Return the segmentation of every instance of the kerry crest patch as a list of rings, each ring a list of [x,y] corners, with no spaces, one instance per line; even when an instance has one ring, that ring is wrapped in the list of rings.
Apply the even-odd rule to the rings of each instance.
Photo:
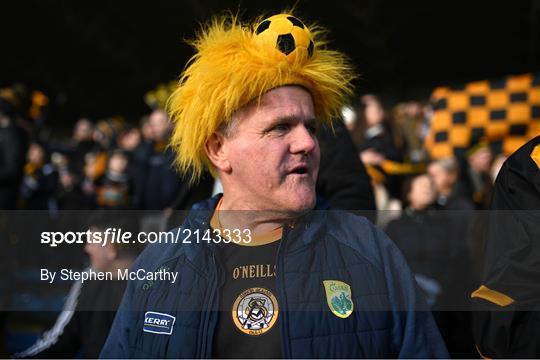
[[[341,281],[335,280],[323,280],[323,284],[325,289],[326,295],[327,304],[333,314],[338,317],[342,318],[346,318],[350,316],[353,311],[354,307],[352,296],[351,287],[347,284]]]

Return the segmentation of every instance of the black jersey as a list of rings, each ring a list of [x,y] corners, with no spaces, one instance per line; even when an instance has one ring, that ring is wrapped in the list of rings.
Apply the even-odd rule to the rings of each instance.
[[[253,239],[253,243],[220,243],[217,249],[217,255],[225,274],[225,280],[219,292],[219,316],[214,337],[213,352],[213,358],[282,358],[279,324],[279,307],[276,291],[276,260],[282,233],[281,227],[267,234],[260,235]],[[215,213],[211,222],[213,229],[220,228],[219,222]]]
[[[485,263],[482,283],[472,296],[477,311],[474,315],[474,332],[479,350],[483,356],[496,358],[503,357],[536,358],[540,357],[540,341],[537,333],[540,328],[540,135],[524,145],[505,162],[496,180],[489,219],[484,258]]]

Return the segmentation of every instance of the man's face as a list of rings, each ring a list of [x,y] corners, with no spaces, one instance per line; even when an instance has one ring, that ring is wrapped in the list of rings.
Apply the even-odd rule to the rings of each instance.
[[[428,175],[421,175],[414,178],[414,179],[411,185],[411,189],[408,195],[408,197],[412,207],[416,210],[423,210],[429,205],[434,202],[436,194],[433,184],[431,180]]]
[[[91,122],[89,120],[85,119],[81,119],[76,123],[75,127],[73,137],[76,141],[82,141],[91,140],[92,138],[93,130],[93,126]]]
[[[439,192],[443,192],[449,188],[453,186],[456,180],[456,174],[445,169],[441,165],[436,163],[431,163],[428,167],[427,171],[433,182],[437,191]]]
[[[318,142],[315,135],[316,124],[313,101],[309,92],[298,86],[283,86],[270,91],[263,96],[260,103],[255,102],[239,110],[232,119],[235,123],[231,133],[222,142],[230,168],[224,181],[225,195],[230,196],[240,209],[269,210],[287,213],[299,213],[313,208],[316,199],[315,188],[319,168],[320,152]]]
[[[151,127],[153,134],[154,139],[159,141],[160,140],[164,140],[168,134],[170,127],[170,122],[167,115],[164,111],[158,110],[154,110],[151,114],[149,118],[149,123]]]
[[[485,173],[489,172],[493,158],[491,151],[488,147],[484,147],[474,152],[474,153],[468,157],[468,161],[471,168],[475,171],[479,173]]]
[[[110,158],[109,163],[109,170],[110,170],[117,173],[123,173],[125,172],[127,168],[128,162],[127,158],[123,155],[119,154],[115,154]]]
[[[43,149],[40,145],[36,144],[31,144],[29,148],[27,157],[29,162],[33,164],[42,164],[44,161],[44,153]]]

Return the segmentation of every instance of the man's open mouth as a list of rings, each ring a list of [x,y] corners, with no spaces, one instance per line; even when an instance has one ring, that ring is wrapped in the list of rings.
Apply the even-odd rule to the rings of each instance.
[[[290,172],[289,170],[289,174],[303,175],[308,173],[308,166],[306,165],[298,165],[300,166],[295,166]]]

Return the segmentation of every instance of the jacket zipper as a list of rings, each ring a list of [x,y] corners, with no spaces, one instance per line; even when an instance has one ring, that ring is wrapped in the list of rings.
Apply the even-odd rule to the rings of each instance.
[[[208,333],[209,327],[209,319],[214,306],[213,305],[216,292],[217,284],[217,271],[215,271],[213,280],[211,284],[211,290],[210,295],[206,304],[207,305],[203,311],[205,311],[204,321],[202,325],[203,329],[201,336],[202,336],[201,347],[198,358],[209,358],[211,355],[208,353],[212,352],[208,350],[209,345],[208,345],[210,334]],[[215,270],[217,269],[214,250],[212,248],[212,263]]]
[[[283,236],[278,248],[277,261],[277,272],[276,277],[279,297],[281,318],[280,325],[281,334],[282,354],[282,358],[292,358],[290,346],[289,329],[289,322],[287,308],[285,290],[285,279],[283,275],[284,265],[284,256],[283,254],[287,235],[289,231],[287,226],[284,226]]]
[[[214,316],[220,317],[220,310],[219,306],[220,300],[220,289],[224,286],[225,279],[223,271],[224,267],[219,257],[215,258],[215,254],[213,251],[213,263],[216,270],[216,274],[215,281],[216,285],[214,288],[214,293],[213,297],[215,306],[212,307],[212,312],[215,312]],[[208,343],[206,348],[207,352],[208,358],[212,358],[213,342],[218,319],[214,320],[212,328],[207,327],[208,335]]]

